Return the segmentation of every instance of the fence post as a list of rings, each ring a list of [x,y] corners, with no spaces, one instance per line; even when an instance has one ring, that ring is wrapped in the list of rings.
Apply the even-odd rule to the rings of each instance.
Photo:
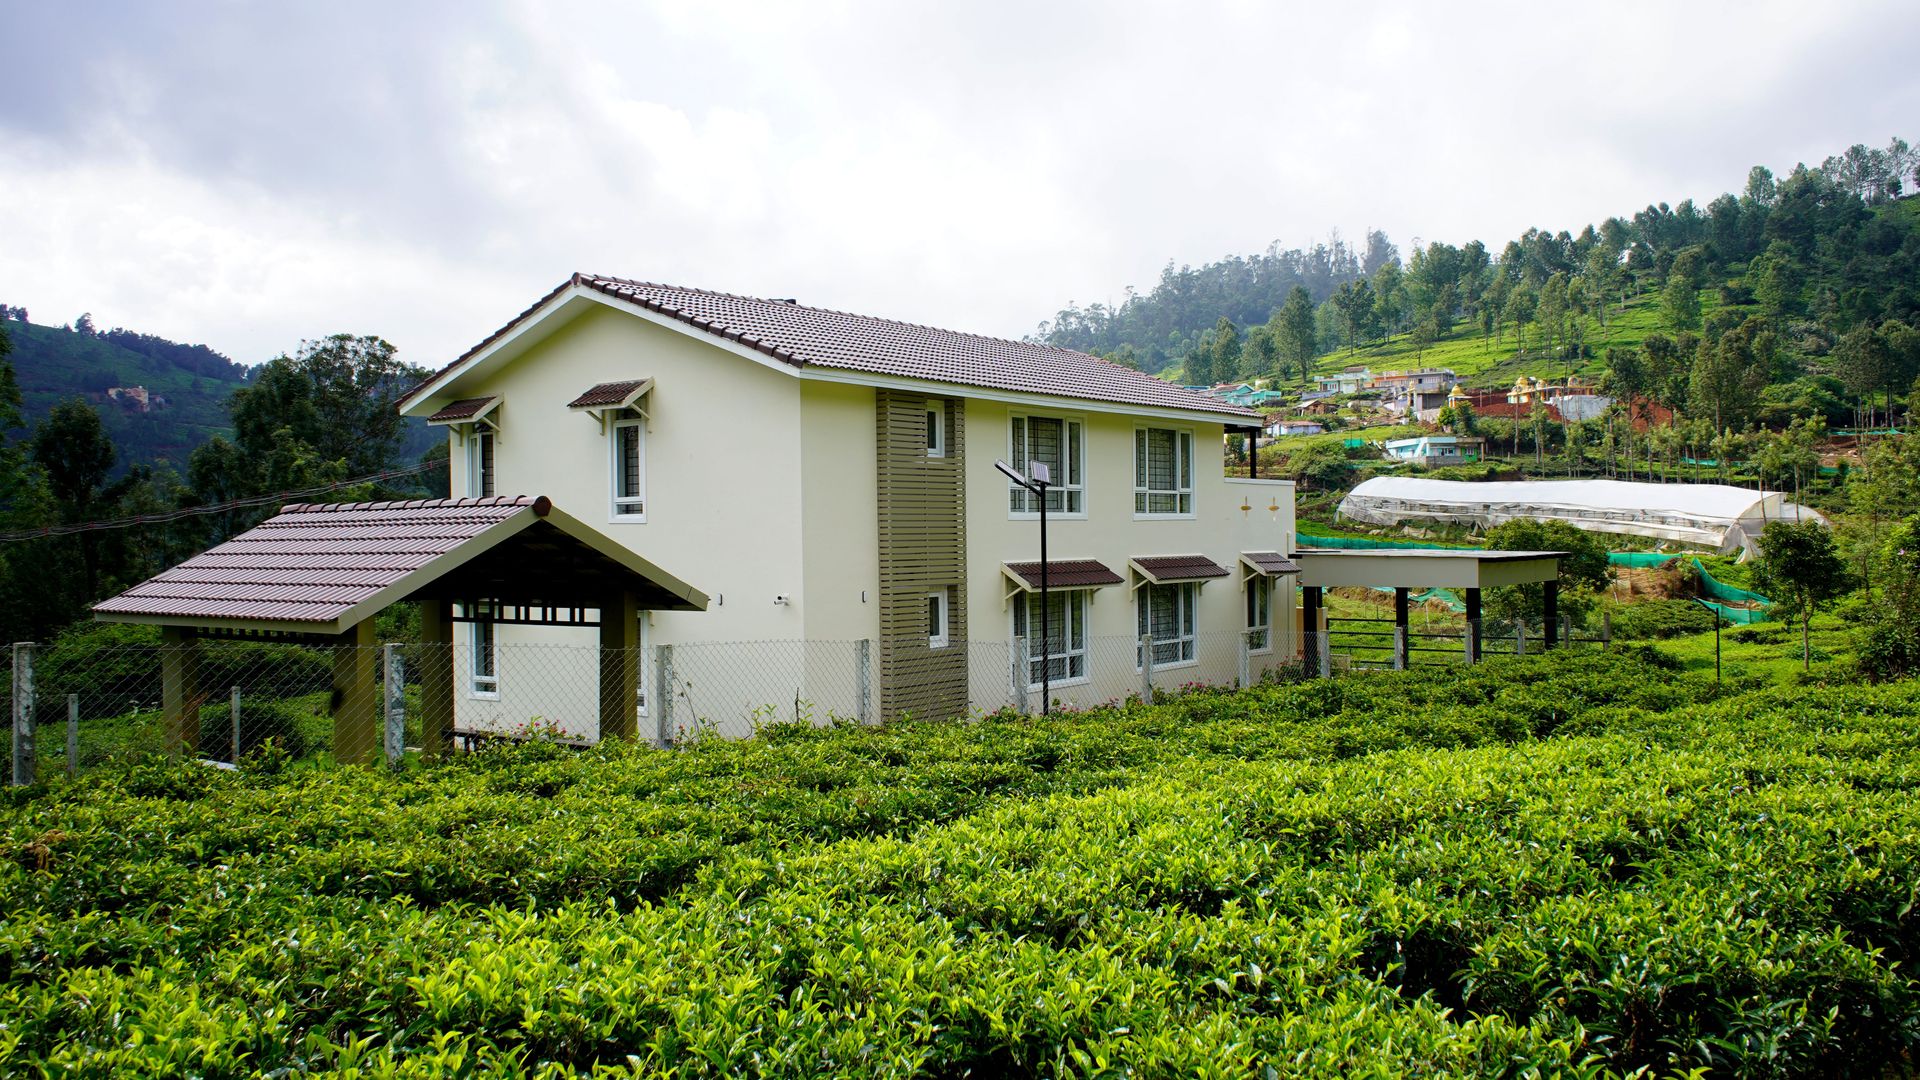
[[[1611,615],[1610,610],[1603,609],[1602,614],[1601,644],[1610,644],[1611,640]]]
[[[1319,674],[1321,678],[1331,678],[1331,642],[1329,633],[1319,633],[1317,637]]]
[[[1251,642],[1253,634],[1258,631],[1243,630],[1238,637],[1238,687],[1243,689],[1251,685]]]
[[[398,644],[388,643],[383,646],[383,677],[385,696],[383,745],[385,761],[389,768],[399,769],[404,761],[405,706],[404,689],[404,660]],[[235,698],[237,703],[238,691],[236,687]]]
[[[77,775],[79,755],[79,694],[70,692],[67,697],[68,713],[66,737],[66,766],[69,779]]]
[[[231,736],[231,762],[236,766],[241,762],[242,748],[242,726],[241,689],[238,685],[230,688],[230,699],[229,704]]]
[[[1011,700],[1017,712],[1024,714],[1028,711],[1027,686],[1031,668],[1027,645],[1026,635],[1015,635],[1010,642],[1009,687]]]
[[[1139,638],[1139,647],[1141,651],[1141,666],[1142,679],[1141,694],[1143,703],[1152,704],[1154,697],[1153,677],[1154,673],[1154,639],[1150,633]]]
[[[858,695],[858,720],[863,725],[871,722],[871,695],[872,691],[871,668],[871,639],[860,639],[856,644]]]
[[[1395,626],[1395,642],[1393,660],[1393,666],[1395,671],[1406,670],[1409,658],[1408,647],[1409,643],[1407,626]]]
[[[656,678],[654,697],[656,704],[656,744],[663,749],[671,745],[673,693],[672,644],[656,645]]]
[[[1516,622],[1516,656],[1526,656],[1526,631],[1524,622]]]
[[[35,778],[35,765],[33,744],[35,695],[32,656],[35,645],[31,642],[16,642],[13,647],[12,713],[13,725],[13,757],[12,782],[16,787],[31,784]]]

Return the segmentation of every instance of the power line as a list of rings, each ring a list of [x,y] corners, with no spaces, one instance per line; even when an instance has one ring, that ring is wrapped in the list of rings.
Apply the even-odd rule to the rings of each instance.
[[[359,485],[410,476],[445,467],[445,462],[424,462],[413,466],[386,471],[305,489],[285,491],[233,500],[223,503],[185,508],[112,520],[44,526],[39,528],[0,533],[0,544],[42,538],[174,522],[195,517],[224,513],[234,510],[297,501],[303,498]]]

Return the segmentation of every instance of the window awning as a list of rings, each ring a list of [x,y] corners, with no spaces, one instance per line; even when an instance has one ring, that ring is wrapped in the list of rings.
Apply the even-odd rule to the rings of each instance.
[[[473,424],[487,419],[499,406],[502,400],[499,395],[456,400],[426,418],[429,425],[442,426]]]
[[[1241,562],[1253,573],[1271,576],[1298,574],[1300,569],[1295,563],[1279,553],[1273,552],[1241,552]]]
[[[1170,556],[1139,556],[1129,560],[1130,569],[1150,583],[1155,584],[1201,580],[1227,576],[1229,571],[1204,555],[1174,555]]]
[[[1124,579],[1099,561],[1090,559],[1077,560],[1048,560],[1048,588],[1053,589],[1086,589],[1122,584]],[[1041,562],[1003,563],[1003,574],[1014,587],[1013,592],[1037,592],[1041,586]]]
[[[625,409],[631,407],[653,387],[654,379],[641,379],[597,384],[589,388],[568,404],[568,409],[577,410]]]

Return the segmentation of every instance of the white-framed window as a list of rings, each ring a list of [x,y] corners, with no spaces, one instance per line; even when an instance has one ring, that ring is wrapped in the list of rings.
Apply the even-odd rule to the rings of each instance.
[[[1272,604],[1273,578],[1263,574],[1250,577],[1246,580],[1246,624],[1248,648],[1251,653],[1261,653],[1270,651],[1272,644]]]
[[[482,602],[475,605],[472,611],[473,621],[469,623],[471,659],[471,696],[478,698],[498,699],[498,657],[497,626],[492,620],[494,609],[491,603]]]
[[[645,421],[637,418],[613,421],[610,430],[610,445],[611,517],[616,521],[645,522]]]
[[[946,648],[950,643],[950,606],[951,590],[944,588],[928,593],[926,599],[927,627],[929,647],[933,649]]]
[[[1078,420],[1056,417],[1013,415],[1010,424],[1009,461],[1024,474],[1032,461],[1047,464],[1051,477],[1046,506],[1050,514],[1081,515],[1085,514],[1084,475],[1084,425]],[[1031,492],[1009,481],[1010,514],[1017,516],[1039,513],[1038,498]]]
[[[1029,690],[1036,690],[1042,687],[1043,652],[1050,682],[1054,687],[1087,679],[1086,590],[1050,590],[1048,597],[1048,648],[1042,650],[1040,639],[1039,593],[1017,593],[1013,602],[1013,633],[1016,638],[1026,638],[1029,658]]]
[[[1167,428],[1137,428],[1135,432],[1135,516],[1191,517],[1193,513],[1193,436],[1191,432]]]
[[[489,497],[495,495],[495,432],[476,425],[466,438],[467,457],[466,462],[467,496],[471,498]]]
[[[1197,584],[1192,581],[1141,586],[1136,595],[1138,636],[1153,638],[1154,664],[1158,667],[1194,662],[1195,658],[1195,609],[1197,605]],[[1136,647],[1136,667],[1141,666],[1140,649]]]
[[[926,455],[931,458],[941,458],[946,456],[947,438],[946,409],[943,401],[929,400],[925,405],[926,421]]]

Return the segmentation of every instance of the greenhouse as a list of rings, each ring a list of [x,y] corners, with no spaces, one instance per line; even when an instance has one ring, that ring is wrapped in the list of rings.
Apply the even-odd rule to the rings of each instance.
[[[1465,482],[1406,477],[1378,477],[1361,483],[1341,501],[1339,511],[1344,518],[1388,526],[1410,521],[1464,524],[1484,529],[1517,519],[1558,519],[1590,531],[1642,536],[1701,547],[1724,553],[1747,551],[1769,521],[1826,521],[1817,512],[1788,502],[1781,493],[1714,484],[1664,484],[1600,479],[1502,482]]]

